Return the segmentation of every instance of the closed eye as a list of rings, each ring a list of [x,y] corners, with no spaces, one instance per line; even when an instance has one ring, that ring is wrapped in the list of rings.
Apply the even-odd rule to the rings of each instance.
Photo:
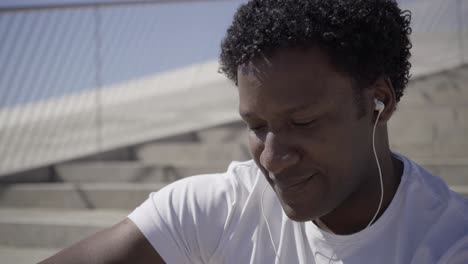
[[[315,119],[311,120],[302,122],[294,121],[291,123],[293,126],[302,127],[307,127],[312,125],[315,124],[316,120]]]
[[[259,131],[267,126],[263,125],[260,125],[262,126],[254,126],[252,127],[248,126],[248,129],[252,131]]]

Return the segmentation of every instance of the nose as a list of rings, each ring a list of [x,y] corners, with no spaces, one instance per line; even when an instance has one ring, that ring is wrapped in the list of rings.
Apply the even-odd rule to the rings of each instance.
[[[298,153],[285,142],[277,135],[271,132],[267,134],[264,143],[264,147],[261,153],[260,158],[260,164],[268,171],[273,174],[277,174],[283,171],[289,167],[294,165],[299,162],[300,157]]]

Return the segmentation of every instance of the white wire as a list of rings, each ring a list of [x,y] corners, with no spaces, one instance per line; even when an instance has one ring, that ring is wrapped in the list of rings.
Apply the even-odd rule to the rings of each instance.
[[[275,254],[279,263],[280,258],[279,254],[274,243],[271,232],[270,227],[264,212],[263,201],[264,194],[266,189],[267,189],[268,185],[268,183],[266,183],[264,188],[262,192],[261,199],[261,209],[263,217],[267,226],[268,231],[272,247],[273,247]]]
[[[375,132],[378,121],[382,112],[380,110],[377,116],[376,121],[374,125],[372,137],[372,143],[374,155],[378,169],[379,174],[381,191],[381,195],[379,205],[377,210],[373,217],[365,229],[369,227],[373,222],[377,216],[381,208],[381,207],[383,200],[384,192],[382,174],[379,160],[376,152],[375,145]],[[328,264],[330,264],[332,260],[336,253],[336,250],[329,260]]]
[[[373,133],[372,137],[373,149],[374,154],[378,169],[379,173],[380,180],[381,194],[379,205],[377,210],[374,216],[366,228],[370,226],[377,216],[381,208],[383,202],[384,192],[383,184],[382,173],[379,160],[376,152],[375,145],[375,132],[376,128],[380,115],[382,112],[383,111],[379,111],[376,121],[374,125]]]

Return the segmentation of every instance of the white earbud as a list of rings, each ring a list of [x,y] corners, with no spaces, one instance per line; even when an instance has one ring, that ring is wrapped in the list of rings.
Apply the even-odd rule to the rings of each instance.
[[[375,110],[379,112],[382,112],[383,111],[385,107],[384,103],[379,100],[375,98],[374,97],[375,106]]]

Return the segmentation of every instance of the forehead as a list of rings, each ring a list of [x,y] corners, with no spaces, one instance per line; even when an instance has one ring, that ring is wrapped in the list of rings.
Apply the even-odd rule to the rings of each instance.
[[[240,111],[285,111],[289,108],[293,108],[299,105],[324,106],[324,105],[338,103],[343,100],[351,100],[353,83],[351,78],[347,74],[339,72],[332,64],[326,54],[317,48],[305,50],[286,50],[276,53],[269,58],[262,57],[239,67],[238,72],[238,86],[240,107]]]

